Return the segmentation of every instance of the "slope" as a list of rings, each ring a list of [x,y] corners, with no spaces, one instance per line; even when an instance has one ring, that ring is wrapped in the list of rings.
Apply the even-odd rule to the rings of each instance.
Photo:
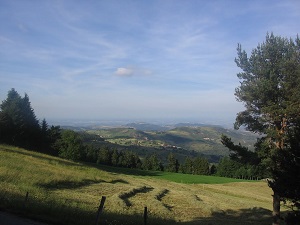
[[[0,145],[0,209],[9,210],[37,219],[59,224],[94,224],[97,207],[101,196],[106,196],[105,211],[102,220],[106,220],[108,224],[141,224],[143,220],[142,213],[145,205],[149,209],[149,224],[172,224],[176,223],[188,225],[201,223],[202,224],[240,224],[242,218],[244,224],[269,224],[270,209],[272,204],[271,191],[264,182],[256,182],[246,183],[242,182],[213,184],[188,184],[171,182],[161,178],[157,179],[158,174],[145,171],[122,170],[116,171],[109,167],[100,167],[69,161],[54,157],[13,147]],[[28,191],[28,198],[24,197]],[[132,171],[136,175],[130,175]]]

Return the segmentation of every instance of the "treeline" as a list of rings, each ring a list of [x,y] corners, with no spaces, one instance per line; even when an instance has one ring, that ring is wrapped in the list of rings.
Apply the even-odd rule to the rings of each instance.
[[[161,171],[165,171],[179,173],[177,172],[192,174],[196,174],[209,175],[214,170],[210,170],[210,168],[208,160],[202,157],[190,158],[192,157],[187,157],[184,163],[180,164],[175,155],[176,154],[170,153],[167,158],[167,163],[164,165],[156,153],[151,154],[142,159],[141,159],[137,153],[129,150],[122,150],[120,151],[115,148],[107,146],[96,147],[91,144],[84,144],[84,142],[88,137],[87,133],[80,133],[70,130],[62,130],[60,139],[55,144],[58,151],[58,156],[68,159],[84,161],[94,163],[111,166],[146,170]]]
[[[266,168],[266,164],[261,161],[258,156],[257,152],[261,147],[259,141],[255,146],[255,151],[251,151],[246,147],[239,144],[237,145],[232,142],[231,138],[227,137],[226,135],[222,135],[221,140],[222,144],[228,149],[230,153],[228,157],[222,158],[218,164],[218,168],[217,175],[219,176],[235,178],[242,179],[262,179],[271,177],[271,175]]]
[[[258,180],[259,179],[267,178],[268,176],[266,172],[262,166],[258,165],[243,164],[234,160],[229,157],[223,157],[218,164],[217,169],[217,173],[216,173],[218,176],[234,178],[239,179]]]

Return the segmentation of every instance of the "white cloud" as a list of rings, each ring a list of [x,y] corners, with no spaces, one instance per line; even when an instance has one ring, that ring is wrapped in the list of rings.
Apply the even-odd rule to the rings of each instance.
[[[150,70],[141,68],[129,67],[118,67],[114,74],[121,77],[139,76],[147,76],[152,74],[152,72]]]
[[[128,68],[120,67],[119,69],[118,67],[115,73],[116,75],[121,76],[132,76],[134,72],[133,70]]]

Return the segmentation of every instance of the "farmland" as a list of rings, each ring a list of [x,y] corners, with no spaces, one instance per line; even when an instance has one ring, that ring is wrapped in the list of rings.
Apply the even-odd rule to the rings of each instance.
[[[201,126],[185,126],[173,127],[167,130],[140,130],[141,126],[131,127],[103,128],[86,129],[86,132],[90,134],[95,134],[104,139],[106,143],[119,149],[129,149],[135,151],[142,157],[155,152],[164,160],[170,152],[176,153],[178,158],[182,163],[187,155],[194,157],[198,155],[204,155],[212,162],[218,162],[220,157],[221,156],[228,155],[228,151],[221,143],[221,135],[225,134],[232,138],[232,141],[239,142],[245,146],[247,146],[251,149],[256,140],[257,136],[248,132],[226,129],[222,127],[203,125]],[[133,126],[135,124],[129,124]],[[149,124],[146,128],[149,128]]]
[[[148,171],[144,171],[98,166],[69,161],[42,154],[8,146],[0,146],[0,208],[27,216],[53,223],[68,224],[94,224],[96,212],[101,196],[107,196],[104,213],[101,219],[106,220],[108,224],[143,224],[142,212],[146,205],[149,211],[149,224],[172,224],[176,223],[188,225],[197,224],[241,224],[241,219],[243,224],[270,224],[271,209],[272,203],[271,191],[265,182],[247,182],[239,180],[224,178],[177,174]],[[28,200],[24,200],[28,191]]]

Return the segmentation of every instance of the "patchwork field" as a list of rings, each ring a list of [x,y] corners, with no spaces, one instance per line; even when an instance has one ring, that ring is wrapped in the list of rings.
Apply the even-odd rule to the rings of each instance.
[[[186,156],[191,156],[191,154],[200,153],[206,155],[206,157],[213,156],[218,160],[210,159],[212,161],[218,162],[220,157],[229,154],[228,149],[223,146],[221,142],[221,135],[224,134],[228,135],[234,142],[243,144],[245,146],[252,148],[258,136],[252,133],[238,130],[227,129],[215,126],[197,126],[193,127],[178,127],[168,130],[160,131],[162,130],[138,130],[139,127],[135,128],[130,128],[126,127],[99,129],[86,130],[87,133],[98,135],[107,142],[112,144],[118,148],[129,148],[137,153],[141,156],[144,156],[150,153],[155,152],[166,158],[171,149],[183,161]]]
[[[103,214],[100,220],[105,220],[107,224],[143,224],[143,210],[146,205],[148,209],[148,224],[184,224],[188,225],[199,224],[228,224],[270,224],[272,200],[272,193],[265,182],[236,182],[240,180],[213,177],[187,176],[186,180],[183,174],[160,173],[120,169],[83,164],[7,146],[0,146],[0,209],[11,211],[22,215],[57,224],[95,224],[96,212],[102,195],[107,197]],[[194,185],[191,177],[195,178]],[[24,197],[28,191],[28,198]]]

